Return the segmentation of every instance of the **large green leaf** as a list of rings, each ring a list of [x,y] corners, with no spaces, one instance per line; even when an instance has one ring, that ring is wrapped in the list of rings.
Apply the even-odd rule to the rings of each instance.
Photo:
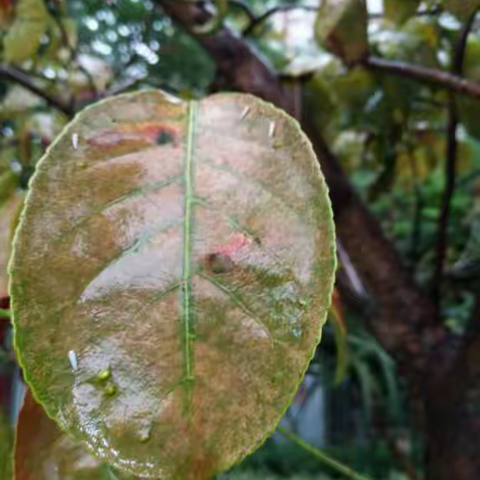
[[[460,19],[465,21],[478,9],[480,8],[480,0],[443,0],[443,5],[444,3],[446,9],[448,10]]]
[[[235,94],[218,95],[199,101],[182,102],[159,92],[146,92],[109,99],[85,110],[68,126],[38,165],[16,240],[10,275],[16,348],[28,382],[50,416],[77,438],[85,440],[100,458],[135,474],[170,479],[210,479],[215,472],[227,468],[260,445],[273,429],[292,398],[318,342],[330,301],[335,267],[333,221],[325,184],[309,143],[295,121],[272,106],[250,96]]]
[[[363,59],[368,53],[368,37],[367,33],[368,19],[368,15],[365,0],[324,0],[321,4],[315,26],[315,33],[317,41],[323,46],[342,59],[348,65],[357,63]]]
[[[18,420],[14,460],[15,480],[125,480],[129,479],[133,480],[132,476],[121,475],[110,467],[92,456],[84,445],[76,442],[59,429],[55,422],[48,417],[43,409],[34,399],[30,391],[28,389]]]

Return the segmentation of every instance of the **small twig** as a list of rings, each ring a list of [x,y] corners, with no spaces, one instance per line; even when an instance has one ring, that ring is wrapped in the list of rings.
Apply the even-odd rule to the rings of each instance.
[[[413,15],[415,17],[425,17],[434,16],[440,14],[443,10],[440,5],[438,5],[434,7],[429,9],[420,10]],[[369,15],[369,19],[384,19],[385,17],[384,13],[377,13],[375,14],[371,14]]]
[[[440,70],[397,61],[386,60],[378,57],[370,56],[364,60],[362,64],[367,68],[383,72],[436,86],[460,94],[474,98],[480,99],[480,83],[470,81],[457,74],[447,72]]]
[[[286,438],[304,450],[317,458],[326,465],[350,480],[371,480],[371,479],[355,471],[329,456],[322,451],[314,447],[295,434],[281,427],[276,430]]]
[[[69,117],[73,116],[74,111],[71,105],[53,95],[52,95],[36,85],[27,74],[9,65],[0,65],[0,79],[2,79],[16,83],[20,85],[45,100],[47,104],[66,114]]]
[[[421,480],[421,477],[417,471],[415,466],[409,457],[406,453],[400,446],[397,440],[387,426],[383,420],[379,426],[380,433],[383,435],[386,441],[392,455],[405,475],[411,480]]]
[[[445,260],[448,243],[448,226],[451,208],[451,202],[454,194],[456,181],[456,169],[458,145],[457,134],[456,136],[459,120],[458,115],[458,111],[454,94],[450,91],[449,98],[447,137],[447,144],[445,173],[446,183],[442,203],[442,207],[438,222],[438,227],[436,257],[432,289],[432,298],[437,311],[438,316],[440,313],[440,301]],[[468,37],[474,24],[478,9],[470,17],[463,28],[455,50],[454,57],[452,63],[452,73],[456,75],[462,75]]]
[[[420,95],[413,99],[415,100],[413,101],[419,104],[424,104],[429,107],[435,108],[439,108],[443,109],[447,107],[447,103],[430,97],[426,97]]]
[[[139,77],[133,77],[122,80],[109,86],[101,96],[102,97],[108,97],[112,96],[117,95],[131,88],[137,84],[137,83],[142,81],[146,77],[143,76]]]
[[[414,270],[418,256],[418,247],[419,247],[422,235],[422,211],[424,206],[422,192],[418,178],[418,171],[414,156],[414,150],[413,145],[411,145],[409,141],[407,145],[408,153],[408,159],[412,174],[414,201],[414,209],[409,251],[408,257],[411,263],[411,269]]]
[[[69,40],[65,27],[61,21],[60,17],[57,13],[52,15],[59,30],[62,38],[62,42],[69,52],[70,54],[70,59],[85,76],[94,95],[97,96],[98,94],[97,88],[92,75],[88,70],[81,65],[78,59],[78,53],[76,49],[72,46]]]
[[[308,5],[283,5],[281,6],[273,7],[257,17],[253,15],[251,10],[249,8],[249,13],[246,12],[250,19],[250,23],[243,32],[243,36],[247,37],[247,36],[251,35],[256,28],[270,17],[281,12],[286,12],[294,10],[301,10],[313,12],[318,12],[319,8],[318,6]],[[415,16],[433,16],[441,13],[442,9],[439,7],[427,10],[422,10],[416,13]],[[380,19],[384,18],[384,14],[370,14],[368,19]],[[231,0],[231,3],[238,3],[238,0]]]
[[[243,0],[229,0],[229,4],[234,7],[238,9],[243,11],[244,13],[248,18],[250,22],[254,22],[256,18],[255,14],[251,8],[248,3]]]
[[[243,34],[246,37],[252,34],[255,29],[273,15],[280,12],[285,12],[295,10],[302,10],[306,11],[317,12],[319,8],[318,6],[300,5],[284,5],[271,8],[261,15],[253,19],[249,25],[244,29]]]

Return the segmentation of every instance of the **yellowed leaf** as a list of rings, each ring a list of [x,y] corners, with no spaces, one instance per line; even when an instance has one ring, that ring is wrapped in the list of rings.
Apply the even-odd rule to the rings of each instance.
[[[43,0],[17,0],[15,11],[15,18],[4,39],[4,59],[6,63],[20,63],[32,57],[37,51],[41,41],[42,37],[46,32],[50,21],[50,17]]]

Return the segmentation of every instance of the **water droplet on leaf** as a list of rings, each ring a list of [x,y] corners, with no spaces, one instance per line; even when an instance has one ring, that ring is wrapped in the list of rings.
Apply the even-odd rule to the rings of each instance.
[[[115,385],[109,384],[111,385],[107,385],[105,389],[105,394],[109,396],[112,396],[116,394],[117,393],[117,389]]]
[[[103,381],[105,381],[110,378],[111,373],[109,368],[102,370],[97,376],[98,380]]]
[[[68,353],[68,357],[72,370],[76,371],[78,368],[78,363],[76,355],[74,351],[72,350],[71,349]]]

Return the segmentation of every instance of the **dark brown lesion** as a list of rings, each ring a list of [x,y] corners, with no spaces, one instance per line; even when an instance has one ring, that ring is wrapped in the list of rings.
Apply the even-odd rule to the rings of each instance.
[[[159,145],[165,145],[170,143],[174,143],[175,139],[174,135],[168,131],[166,130],[160,130],[156,138],[156,144]]]
[[[233,271],[235,265],[233,260],[228,254],[222,253],[211,253],[205,256],[205,261],[206,267],[208,271],[216,275],[224,274],[229,273]]]
[[[136,144],[159,145],[167,145],[172,144],[178,147],[179,132],[177,128],[164,124],[145,122],[146,123],[124,124],[120,124],[114,128],[103,131],[88,139],[87,143],[93,146],[103,148],[111,148],[119,145],[135,143]]]

